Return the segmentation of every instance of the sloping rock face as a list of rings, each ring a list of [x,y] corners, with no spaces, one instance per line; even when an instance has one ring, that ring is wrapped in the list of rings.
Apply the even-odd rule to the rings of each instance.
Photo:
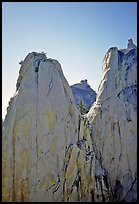
[[[71,89],[62,73],[61,67],[58,61],[46,58],[45,54],[33,52],[29,54],[21,64],[19,75],[16,86],[16,93],[9,103],[6,117],[3,124],[2,147],[2,198],[3,202],[9,201],[18,202],[49,202],[53,201],[56,202],[61,201],[65,202],[70,201],[102,201],[111,199],[110,189],[106,174],[101,164],[96,158],[95,153],[93,149],[91,135],[91,127],[86,119],[80,116],[77,108],[75,104]]]
[[[136,201],[137,199],[137,136],[137,113],[136,95],[137,85],[137,66],[136,55],[137,51],[135,47],[129,49],[123,52],[115,48],[110,48],[104,58],[103,67],[103,77],[98,90],[97,98],[88,114],[84,115],[80,115],[73,98],[72,91],[63,74],[60,64],[55,60],[49,59],[42,53],[31,52],[21,64],[19,75],[16,86],[16,93],[9,103],[6,117],[3,124],[2,147],[2,201],[25,202],[80,202],[84,201],[87,202]]]
[[[78,118],[79,114],[75,104],[72,92],[64,76],[58,61],[46,58],[45,54],[37,53],[33,52],[33,53],[28,54],[22,64],[17,82],[17,91],[15,95],[11,100],[8,108],[8,112],[3,125],[3,201],[47,201],[52,199],[45,193],[49,188],[57,182],[58,175],[62,169],[65,159],[65,155],[67,147],[70,145],[77,142],[78,138],[77,132],[78,126]]]
[[[103,65],[103,75],[98,91],[96,101],[91,108],[87,116],[88,119],[92,126],[93,135],[92,139],[93,141],[94,149],[97,159],[101,162],[103,167],[107,173],[109,180],[112,193],[113,197],[113,201],[137,201],[137,49],[135,45],[131,46],[131,39],[128,43],[127,50],[123,52],[119,50],[115,47],[109,49],[104,58]]]
[[[83,102],[87,110],[89,110],[91,106],[94,102],[96,99],[96,92],[92,89],[91,88],[89,84],[88,84],[86,79],[84,80],[83,80],[79,83],[72,85],[71,88],[74,96],[75,102],[77,107],[79,107],[80,100],[82,99]]]
[[[70,146],[67,152],[66,157],[65,175],[64,190],[65,199],[63,201],[75,202],[73,201],[81,202],[85,201],[86,202],[109,202],[113,200],[112,196],[109,181],[107,177],[107,174],[101,163],[96,157],[93,145],[92,144],[92,128],[88,121],[85,117],[81,116],[79,120],[78,139],[77,143]]]

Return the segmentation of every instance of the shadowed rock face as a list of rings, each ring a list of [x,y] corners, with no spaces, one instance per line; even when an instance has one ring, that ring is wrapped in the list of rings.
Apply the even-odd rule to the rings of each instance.
[[[114,47],[114,48],[109,49],[103,60],[103,75],[98,91],[96,101],[91,108],[87,116],[87,117],[93,128],[93,143],[98,160],[101,156],[102,165],[107,172],[113,194],[114,201],[136,201],[137,197],[137,59],[137,49],[131,47],[129,51],[128,49],[125,54]],[[131,45],[131,42],[128,43]]]
[[[127,201],[136,201],[137,197],[137,182],[136,153],[137,144],[136,119],[136,91],[137,87],[136,72],[137,67],[136,58],[136,49],[130,49],[126,54],[116,48],[110,48],[105,56],[103,63],[103,76],[98,91],[96,101],[87,115],[81,116],[75,104],[72,91],[63,74],[60,64],[55,60],[49,59],[42,53],[29,53],[21,65],[16,86],[16,92],[14,96],[10,101],[6,117],[3,123],[2,147],[2,198],[3,202],[8,201],[27,202],[52,202],[75,202],[79,201],[94,202]]]
[[[96,99],[96,92],[92,89],[91,88],[87,82],[87,80],[82,80],[81,82],[73,85],[71,87],[74,97],[75,101],[77,107],[79,107],[80,102],[81,98],[87,110],[89,110],[91,106],[94,102]]]

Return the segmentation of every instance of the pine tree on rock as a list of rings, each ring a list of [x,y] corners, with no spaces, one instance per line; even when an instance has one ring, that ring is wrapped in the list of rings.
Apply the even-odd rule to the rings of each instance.
[[[81,115],[86,114],[88,112],[84,104],[82,99],[80,99],[79,108],[79,112],[80,110]]]

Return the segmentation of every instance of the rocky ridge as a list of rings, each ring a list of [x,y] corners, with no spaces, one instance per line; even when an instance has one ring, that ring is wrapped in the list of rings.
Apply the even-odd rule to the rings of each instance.
[[[104,58],[103,63],[103,76],[98,91],[96,101],[91,108],[87,116],[87,117],[93,128],[93,143],[96,155],[99,160],[101,160],[102,164],[106,171],[108,176],[114,200],[117,201],[136,201],[137,197],[137,48],[135,45],[131,46],[131,39],[125,53],[115,47],[109,49]]]
[[[20,69],[16,87],[17,87],[17,91],[14,97],[11,99],[6,118],[5,119],[3,127],[3,174],[3,199],[11,201],[27,201],[25,200],[33,201],[52,200],[46,196],[46,189],[48,189],[57,182],[57,177],[63,166],[65,159],[65,152],[69,145],[77,141],[78,116],[79,114],[74,103],[72,92],[64,76],[60,65],[57,60],[47,59],[44,54],[32,52],[34,53],[29,53],[23,62]],[[8,175],[9,179],[6,180]]]
[[[88,201],[104,199],[100,187],[103,177],[100,182],[94,175],[97,167],[97,173],[101,178],[105,174],[98,160],[96,160],[91,141],[91,128],[86,120],[81,117],[75,104],[71,89],[64,76],[60,65],[57,60],[48,59],[44,54],[34,52],[28,54],[24,61],[22,62],[16,86],[16,93],[9,103],[5,120],[3,124],[3,136],[2,140],[3,144],[2,160],[3,158],[2,167],[3,172],[2,179],[2,201],[23,202],[60,201]],[[103,185],[106,189],[108,188],[103,181]]]
[[[2,197],[3,201],[32,202],[52,202],[70,202],[74,201],[99,202],[136,201],[137,197],[137,192],[136,185],[137,181],[136,154],[136,138],[137,134],[136,129],[136,84],[137,86],[136,73],[137,66],[136,57],[136,48],[131,48],[126,53],[114,48],[109,49],[104,58],[103,65],[103,76],[98,91],[96,100],[87,115],[81,116],[76,106],[71,89],[63,74],[61,67],[57,60],[49,59],[42,53],[29,53],[21,65],[16,87],[16,94],[10,101],[6,117],[3,124],[3,128],[2,143],[3,147],[2,152]]]

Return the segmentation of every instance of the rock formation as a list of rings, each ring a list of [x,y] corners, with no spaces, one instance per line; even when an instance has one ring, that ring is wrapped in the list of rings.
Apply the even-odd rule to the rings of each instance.
[[[129,38],[128,41],[127,47],[127,51],[129,51],[129,50],[134,48],[135,50],[137,48],[135,44],[133,42],[132,38]]]
[[[21,64],[19,75],[16,86],[16,92],[14,96],[10,101],[5,120],[3,124],[3,136],[2,140],[3,144],[2,159],[2,197],[3,201],[29,202],[68,201],[83,201],[102,200],[106,197],[110,198],[108,186],[103,182],[103,187],[107,190],[103,196],[100,190],[102,188],[100,185],[105,174],[100,164],[96,159],[93,151],[91,139],[91,128],[86,120],[80,117],[79,112],[75,104],[71,89],[63,75],[60,64],[55,60],[49,59],[42,53],[36,53],[34,52],[29,54]],[[98,169],[97,174],[100,178],[100,182],[95,175],[96,169]]]
[[[137,47],[133,42],[132,38],[130,38],[128,39],[127,48],[123,49],[120,49],[120,51],[121,51],[125,54],[131,50],[132,49],[136,49]]]
[[[131,48],[126,53],[121,51],[116,48],[110,48],[104,58],[103,65],[103,76],[98,91],[96,100],[90,110],[88,114],[82,116],[77,109],[71,89],[63,74],[61,67],[57,60],[47,59],[44,53],[39,53],[33,52],[28,54],[24,61],[22,62],[16,86],[16,92],[14,96],[10,101],[6,117],[3,123],[2,147],[2,201],[25,202],[80,202],[99,202],[136,201],[137,197],[137,171],[136,150],[137,146],[136,113],[137,109],[136,98],[137,83],[136,76],[137,67],[136,56],[137,48]]]
[[[96,100],[92,107],[87,115],[87,117],[92,126],[93,130],[93,140],[94,150],[98,159],[101,160],[102,166],[106,170],[109,180],[114,201],[136,201],[137,197],[137,49],[130,40],[125,54],[119,50],[115,47],[110,48],[106,54],[103,61],[103,75],[102,80],[99,87]]]
[[[77,108],[78,106],[79,108],[80,100],[82,100],[84,104],[86,109],[89,110],[91,106],[94,102],[96,99],[96,92],[92,89],[91,88],[89,84],[88,84],[86,79],[84,80],[83,80],[79,83],[72,85],[71,87],[74,97]]]
[[[20,69],[16,87],[17,91],[14,97],[10,101],[7,115],[4,122],[3,129],[3,200],[16,201],[41,201],[52,200],[46,196],[46,191],[57,182],[58,175],[63,167],[65,159],[65,154],[69,145],[76,143],[77,139],[78,117],[79,114],[75,104],[72,92],[64,76],[58,61],[46,58],[45,54],[39,54],[34,52],[27,55]]]

